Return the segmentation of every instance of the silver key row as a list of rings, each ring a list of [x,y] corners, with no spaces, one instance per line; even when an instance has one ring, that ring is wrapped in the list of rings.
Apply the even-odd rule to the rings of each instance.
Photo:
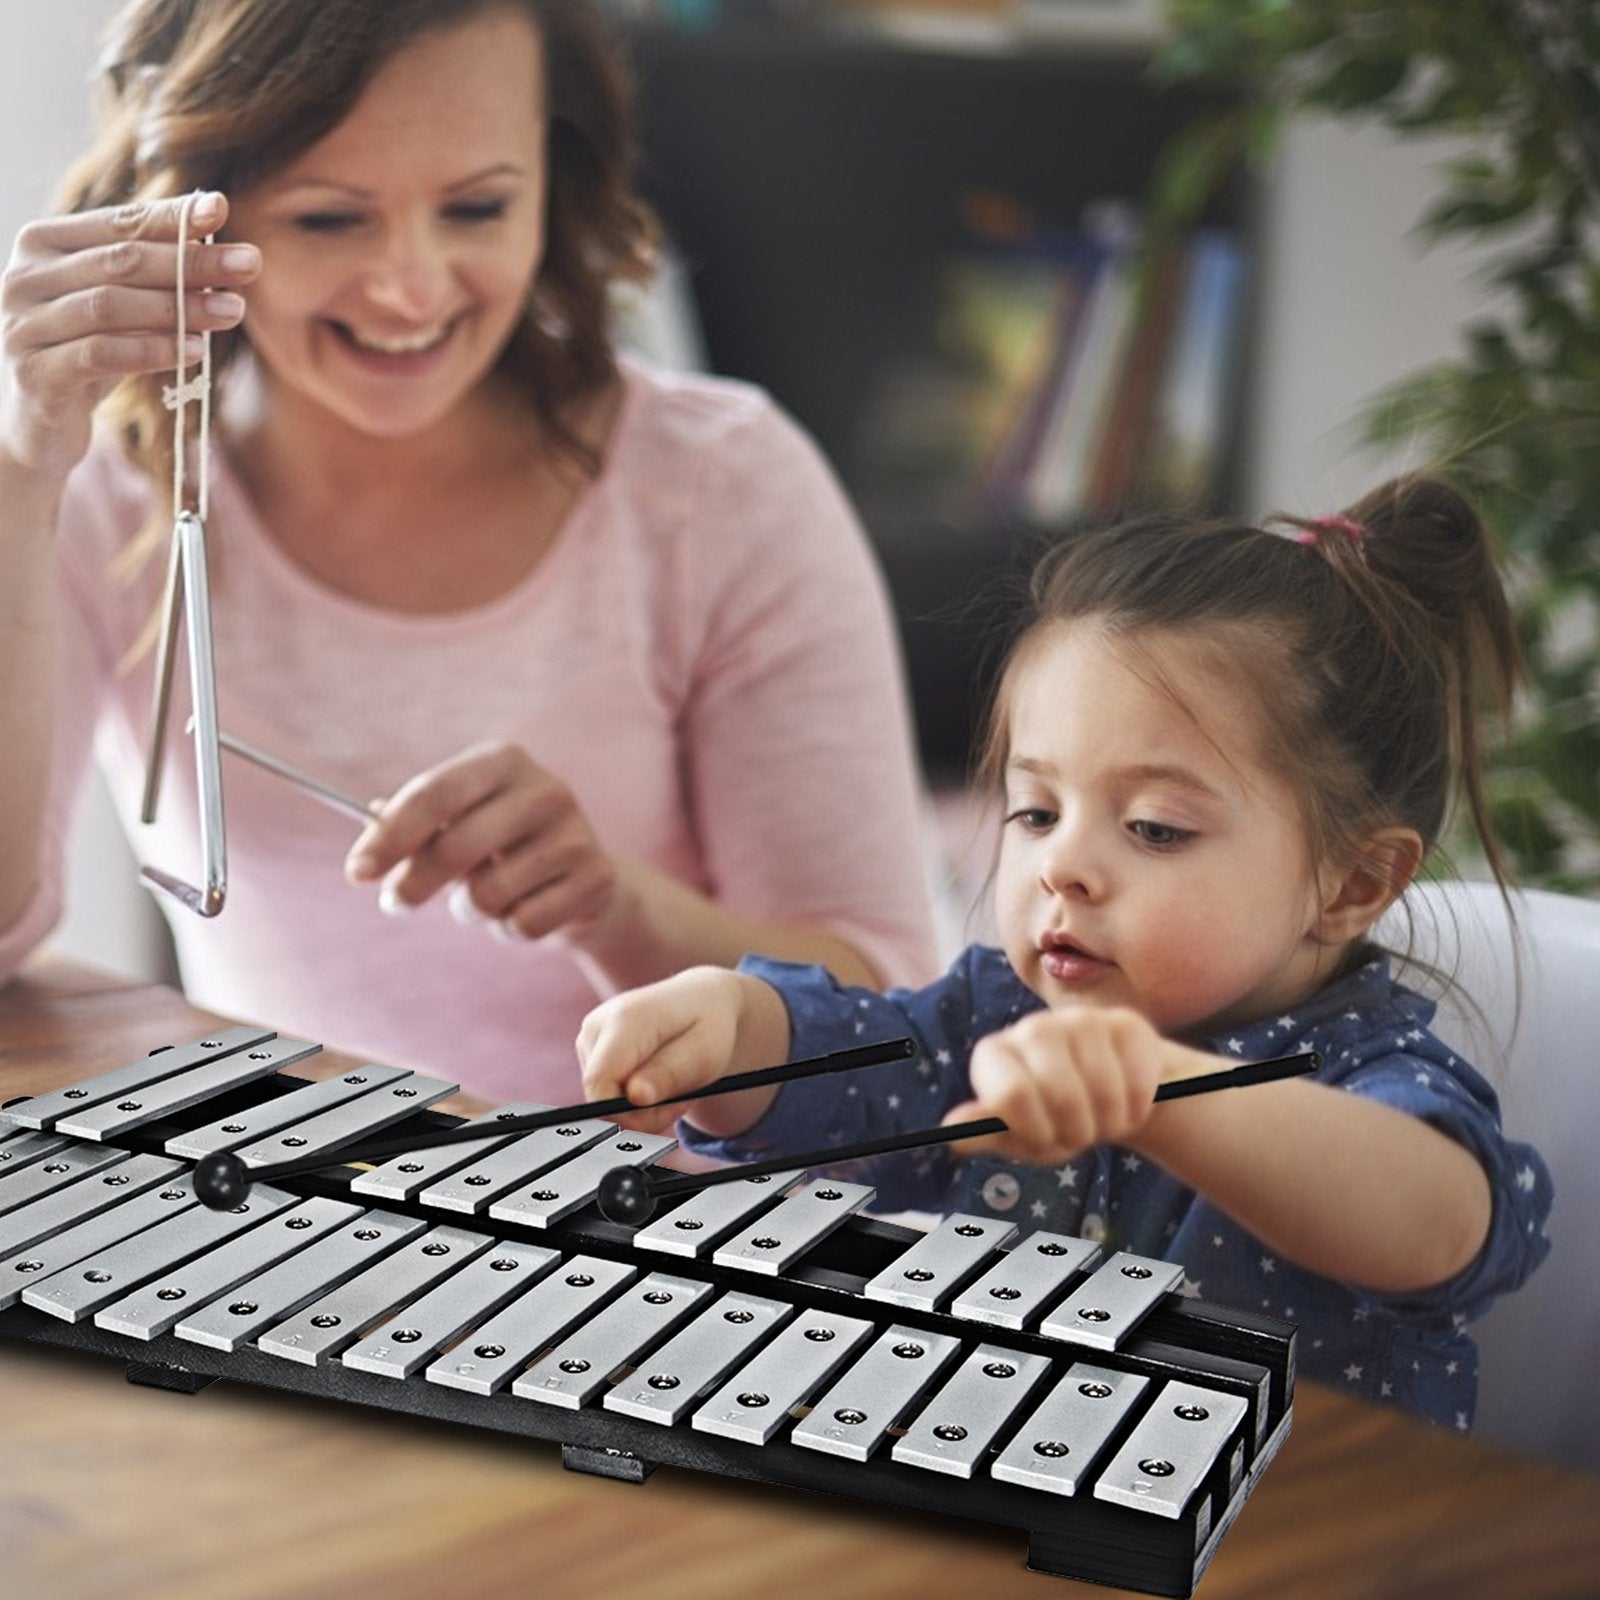
[[[330,1360],[395,1381],[416,1377],[475,1394],[508,1391],[533,1402],[575,1408],[595,1403],[632,1417],[764,1445],[787,1429],[794,1445],[861,1461],[885,1447],[896,1462],[967,1478],[986,1468],[997,1478],[1061,1495],[1080,1491],[1132,1414],[1150,1404],[1093,1483],[1094,1496],[1176,1518],[1229,1444],[1238,1452],[1243,1399],[1174,1380],[1152,1395],[1152,1379],[1075,1361],[1034,1404],[1053,1363],[1044,1356],[982,1342],[962,1359],[959,1339],[898,1324],[877,1333],[867,1320],[790,1303],[602,1258],[559,1252],[323,1198],[303,1200],[261,1185],[239,1211],[217,1214],[195,1204],[187,1179],[159,1156],[129,1157],[131,1197],[97,1210],[47,1243],[23,1300],[53,1315],[147,1340],[164,1333],[230,1351],[252,1340],[262,1353],[311,1365]],[[20,1265],[0,1262],[0,1282]]]
[[[1019,1240],[1013,1224],[959,1213],[948,1217],[864,1286],[866,1298],[1043,1335],[1099,1349],[1116,1349],[1182,1277],[1175,1264],[1120,1254],[1103,1263],[1089,1241],[1040,1231]],[[607,1121],[591,1120],[409,1153],[352,1180],[352,1194],[428,1202],[442,1210],[545,1228],[592,1202],[606,1173],[619,1164],[649,1164],[676,1147],[669,1137],[628,1132]],[[869,1186],[791,1173],[705,1187],[633,1236],[639,1249],[715,1263],[772,1277],[783,1274],[873,1198]],[[168,1141],[167,1147],[216,1148],[220,1136],[241,1140],[249,1163],[338,1146],[352,1137],[352,1128],[374,1131],[454,1087],[396,1069],[368,1068],[281,1094],[274,1102],[282,1131],[266,1135],[261,1114],[244,1113]],[[84,1215],[107,1208],[146,1166],[131,1166],[124,1151],[39,1130],[11,1134],[0,1150],[0,1263]],[[513,1105],[480,1119],[485,1127],[535,1108]],[[304,1117],[283,1125],[281,1108],[297,1103]]]

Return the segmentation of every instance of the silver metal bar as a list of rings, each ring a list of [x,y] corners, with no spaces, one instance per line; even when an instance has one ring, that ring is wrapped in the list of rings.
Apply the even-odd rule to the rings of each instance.
[[[119,1152],[121,1159],[92,1178],[42,1197],[9,1213],[0,1224],[0,1259],[58,1234],[182,1172],[178,1163],[147,1155],[130,1156]]]
[[[999,1454],[990,1470],[994,1478],[1069,1497],[1084,1486],[1108,1443],[1151,1388],[1150,1377],[1079,1362],[1073,1364]]]
[[[197,1204],[188,1176],[180,1176],[138,1194],[106,1211],[33,1245],[0,1262],[0,1311],[16,1303],[31,1284],[40,1283]],[[140,1156],[139,1161],[160,1159]]]
[[[196,1160],[220,1150],[233,1150],[317,1116],[323,1112],[410,1076],[410,1069],[368,1065],[336,1077],[307,1082],[298,1087],[206,1125],[169,1138],[163,1148],[170,1154]]]
[[[557,1262],[557,1252],[541,1247],[498,1242],[416,1301],[401,1308],[340,1357],[344,1366],[402,1380],[432,1360],[442,1349],[485,1317],[490,1317]]]
[[[277,1037],[258,1045],[192,1067],[136,1091],[57,1118],[56,1129],[60,1132],[89,1140],[114,1140],[137,1128],[154,1123],[318,1053],[322,1046],[305,1040]]]
[[[352,1100],[345,1101],[237,1152],[238,1157],[248,1168],[336,1152],[457,1092],[459,1084],[408,1072],[401,1080],[381,1085]]]
[[[220,1030],[201,1041],[155,1052],[134,1062],[49,1093],[37,1096],[0,1110],[0,1123],[43,1130],[54,1126],[57,1117],[138,1091],[207,1061],[264,1044],[278,1037],[273,1031],[248,1027],[232,1027]]]
[[[677,1147],[678,1141],[671,1136],[623,1131],[610,1124],[617,1136],[605,1140],[537,1178],[527,1186],[489,1204],[489,1217],[544,1228],[593,1201],[605,1174],[616,1166],[646,1166]]]
[[[419,1197],[423,1205],[440,1210],[472,1214],[485,1210],[491,1202],[524,1185],[528,1180],[600,1141],[615,1137],[617,1125],[604,1119],[591,1118],[518,1136],[475,1162],[424,1188]]]
[[[960,1292],[949,1309],[956,1317],[1014,1329],[1026,1327],[1044,1306],[1053,1301],[1072,1278],[1093,1266],[1100,1259],[1100,1247],[1090,1240],[1043,1231],[1030,1233],[1004,1253],[983,1276]]]
[[[604,1394],[603,1407],[661,1425],[675,1425],[711,1386],[721,1380],[795,1313],[794,1304],[733,1291],[725,1294]]]
[[[216,1212],[202,1206],[188,1209],[24,1290],[23,1302],[72,1323],[81,1321],[159,1274],[171,1270],[295,1203],[296,1196],[259,1184],[244,1203],[230,1212]]]
[[[148,1341],[173,1329],[186,1311],[197,1309],[257,1274],[299,1251],[358,1212],[357,1206],[317,1197],[267,1220],[167,1273],[161,1273],[142,1286],[96,1313],[94,1322],[109,1331]]]
[[[434,1361],[423,1373],[427,1381],[485,1396],[509,1382],[530,1360],[596,1310],[637,1276],[637,1269],[626,1263],[579,1255],[550,1273],[455,1348]]]
[[[336,810],[363,822],[376,819],[381,813],[381,805],[376,802],[362,802],[291,765],[219,730],[216,739],[222,748],[301,788]]]
[[[170,700],[183,607],[184,555],[176,523],[169,541],[167,568],[160,612],[161,622],[155,654],[151,717],[139,816],[141,823],[148,825],[155,821],[164,774],[165,736],[170,714]]]
[[[323,1237],[261,1275],[238,1285],[235,1291],[189,1313],[173,1329],[177,1338],[232,1352],[266,1329],[281,1323],[312,1301],[339,1286],[427,1228],[422,1220],[381,1211],[363,1213],[338,1232]]]
[[[53,1153],[44,1159],[8,1176],[0,1188],[0,1217],[27,1207],[75,1184],[82,1179],[124,1158],[127,1152],[78,1144]]]
[[[512,1385],[514,1395],[576,1410],[607,1386],[610,1377],[660,1341],[712,1295],[712,1285],[655,1271],[630,1288],[519,1376]]]
[[[632,1241],[637,1248],[690,1258],[708,1253],[711,1248],[750,1217],[777,1203],[803,1174],[799,1169],[789,1172],[762,1175],[696,1190],[680,1205],[637,1230]]]
[[[900,1257],[864,1286],[865,1297],[913,1309],[932,1311],[944,1304],[964,1283],[981,1269],[994,1251],[1008,1245],[1019,1233],[1015,1225],[990,1218],[955,1213],[945,1217]]]
[[[9,1139],[4,1147],[0,1147],[0,1183],[31,1165],[70,1147],[71,1143],[66,1137],[43,1133],[27,1133]]]
[[[493,1135],[494,1123],[512,1118],[530,1115],[549,1108],[539,1104],[515,1101],[471,1119],[467,1126],[483,1126],[488,1137],[435,1147],[421,1148],[398,1155],[355,1179],[351,1186],[352,1192],[377,1198],[400,1201],[412,1199],[433,1183],[475,1161],[514,1138],[511,1134]]]
[[[790,1438],[797,1445],[858,1461],[866,1461],[890,1431],[930,1387],[959,1352],[960,1340],[944,1333],[928,1333],[901,1324],[891,1325],[861,1358],[848,1368],[813,1405],[808,1416],[797,1424]]]
[[[214,661],[204,527],[196,513],[185,510],[175,519],[161,634],[141,821],[154,822],[158,802],[180,605],[186,624],[196,770],[197,803],[203,887],[198,889],[163,869],[142,866],[140,876],[204,918],[221,912],[226,896],[226,839],[217,720]]]
[[[1173,1380],[1166,1384],[1096,1482],[1093,1491],[1096,1498],[1169,1518],[1178,1518],[1242,1424],[1248,1408],[1243,1397]]]
[[[903,1436],[892,1447],[891,1456],[896,1461],[959,1477],[972,1478],[994,1439],[1027,1402],[1030,1392],[1050,1368],[1046,1357],[986,1343],[973,1350],[948,1381],[930,1399]]]
[[[699,1430],[755,1444],[766,1444],[790,1418],[790,1413],[823,1386],[873,1332],[873,1325],[866,1320],[810,1309],[800,1314],[692,1414],[691,1425]]]
[[[713,1253],[715,1264],[742,1268],[774,1277],[786,1272],[793,1263],[870,1201],[875,1191],[869,1186],[827,1179],[811,1181],[783,1201],[755,1225],[743,1230]]]
[[[314,1366],[362,1337],[369,1328],[465,1265],[494,1244],[489,1236],[453,1227],[436,1227],[401,1247],[260,1335],[256,1345],[264,1353]]]
[[[1039,1330],[1047,1336],[1096,1349],[1115,1350],[1165,1294],[1179,1286],[1184,1272],[1180,1264],[1118,1252],[1081,1284],[1077,1285],[1044,1319]]]

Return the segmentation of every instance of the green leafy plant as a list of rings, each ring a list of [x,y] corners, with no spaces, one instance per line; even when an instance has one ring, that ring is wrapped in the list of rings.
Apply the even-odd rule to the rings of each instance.
[[[1377,119],[1400,135],[1446,135],[1458,154],[1441,166],[1439,191],[1418,222],[1424,237],[1472,240],[1485,246],[1485,310],[1464,332],[1461,353],[1373,397],[1363,416],[1362,438],[1377,448],[1414,440],[1483,508],[1504,546],[1531,682],[1490,773],[1493,818],[1522,881],[1579,892],[1600,892],[1600,69],[1600,4],[1586,0],[1169,0],[1173,34],[1157,69],[1172,79],[1216,78],[1246,89],[1245,104],[1184,137],[1163,168],[1156,209],[1170,220],[1193,214],[1237,162],[1269,154],[1286,117],[1305,112]]]

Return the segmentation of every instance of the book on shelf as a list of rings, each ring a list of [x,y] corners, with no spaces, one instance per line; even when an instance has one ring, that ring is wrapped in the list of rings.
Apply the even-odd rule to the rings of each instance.
[[[1047,526],[1116,516],[1144,505],[1201,506],[1213,499],[1230,425],[1230,389],[1241,328],[1245,253],[1232,229],[1207,228],[1181,239],[1141,244],[1123,222],[1108,229],[1103,221],[1087,230],[1094,262],[1071,317],[1059,322],[1040,386],[1019,411],[1019,421],[997,456],[1004,469],[990,474],[985,486],[995,509]]]
[[[924,335],[914,347],[886,362],[875,383],[863,415],[858,455],[870,464],[873,491],[935,507],[958,504],[987,473],[1025,406],[1040,388],[1051,349],[1051,332],[1069,312],[1078,289],[1061,253],[1077,249],[1074,236],[1041,247],[1035,238],[983,220],[984,204],[976,200],[969,206],[972,242],[933,269]]]
[[[1148,501],[1181,506],[1203,505],[1213,496],[1232,408],[1230,404],[1241,330],[1247,261],[1236,232],[1225,228],[1202,228],[1188,240],[1182,281],[1178,288],[1171,346],[1149,418],[1140,457],[1139,494]]]
[[[934,269],[924,337],[884,364],[864,407],[856,451],[874,497],[921,510],[1054,526],[1115,516],[1144,505],[1202,505],[1214,498],[1217,474],[1229,430],[1229,388],[1239,330],[1244,254],[1234,231],[1213,227],[1176,239],[1146,242],[1131,204],[1099,201],[1071,228],[1028,226],[974,233],[970,244]]]
[[[1086,213],[1085,227],[1094,263],[1084,291],[1081,312],[1057,334],[1065,347],[1052,365],[1056,385],[1040,396],[1046,416],[1018,483],[1015,508],[1034,522],[1049,525],[1073,518],[1086,508],[1096,451],[1135,329],[1138,230],[1133,211],[1126,205],[1102,203]]]

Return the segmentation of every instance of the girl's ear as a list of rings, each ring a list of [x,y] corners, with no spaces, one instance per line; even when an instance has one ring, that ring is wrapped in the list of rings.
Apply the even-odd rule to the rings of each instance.
[[[1422,862],[1424,850],[1420,835],[1413,829],[1395,826],[1377,830],[1363,841],[1352,863],[1340,871],[1330,872],[1324,883],[1322,904],[1312,933],[1323,944],[1341,945],[1363,936],[1412,881]]]

